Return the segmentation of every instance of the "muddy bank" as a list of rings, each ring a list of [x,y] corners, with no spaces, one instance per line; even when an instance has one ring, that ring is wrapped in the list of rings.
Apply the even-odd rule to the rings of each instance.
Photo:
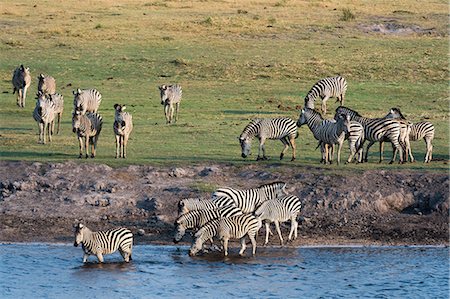
[[[136,235],[136,243],[171,243],[177,203],[183,197],[208,197],[215,188],[225,186],[240,188],[250,188],[277,180],[286,181],[289,192],[300,197],[303,204],[299,228],[299,238],[290,245],[369,244],[441,244],[448,245],[449,179],[447,174],[428,173],[405,171],[369,171],[336,173],[318,168],[299,166],[284,166],[279,164],[235,166],[220,164],[174,167],[132,166],[115,169],[105,165],[93,164],[79,164],[74,162],[52,163],[4,162],[0,163],[0,242],[72,242],[72,225],[76,219],[83,219],[92,229],[103,229],[119,226],[128,226]],[[276,237],[271,237],[272,244],[278,244]],[[282,233],[287,234],[287,224]]]

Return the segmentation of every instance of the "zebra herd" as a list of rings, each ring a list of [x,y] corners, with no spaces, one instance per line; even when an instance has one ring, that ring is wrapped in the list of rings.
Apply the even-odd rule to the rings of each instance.
[[[433,124],[427,121],[415,123],[407,121],[398,108],[392,108],[385,117],[375,118],[362,117],[358,112],[343,106],[345,94],[347,90],[347,81],[341,76],[322,79],[318,81],[307,94],[304,100],[304,107],[301,111],[295,127],[293,119],[287,118],[268,118],[252,120],[244,129],[239,139],[241,147],[242,157],[246,158],[250,152],[251,140],[256,137],[260,140],[257,160],[265,160],[265,139],[280,139],[284,146],[280,156],[281,160],[290,145],[293,152],[292,161],[296,159],[296,152],[295,138],[299,136],[296,128],[306,124],[317,141],[322,153],[321,163],[332,164],[336,143],[338,146],[337,163],[340,164],[340,154],[344,140],[348,140],[350,154],[346,163],[352,162],[356,158],[357,162],[368,162],[368,153],[371,146],[376,142],[380,142],[380,162],[383,162],[383,142],[391,142],[393,149],[393,156],[390,163],[394,162],[398,151],[400,164],[406,162],[409,154],[410,161],[415,162],[411,150],[410,141],[424,139],[426,146],[426,153],[424,163],[432,161],[432,142],[434,138],[435,130]],[[335,111],[334,119],[324,119],[319,111],[314,109],[314,101],[318,98],[322,98],[322,113],[326,113],[327,109],[326,104],[327,100],[335,96],[341,105]],[[369,142],[364,155],[363,148],[365,141]]]

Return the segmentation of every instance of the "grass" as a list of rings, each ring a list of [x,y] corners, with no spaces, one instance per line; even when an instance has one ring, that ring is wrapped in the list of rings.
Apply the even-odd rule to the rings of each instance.
[[[316,81],[324,77],[339,74],[347,78],[349,85],[345,104],[366,116],[377,117],[385,115],[391,107],[398,107],[413,121],[427,119],[435,124],[434,157],[439,160],[428,165],[377,165],[377,145],[372,148],[370,159],[373,163],[362,165],[332,166],[333,169],[428,169],[447,172],[449,159],[448,44],[446,2],[420,3],[408,0],[397,3],[381,2],[367,5],[352,1],[122,1],[105,0],[92,2],[66,1],[55,6],[52,1],[22,2],[6,0],[0,8],[2,35],[0,39],[0,102],[0,155],[3,160],[62,161],[76,159],[78,152],[77,140],[71,130],[72,91],[78,88],[97,88],[104,97],[99,111],[104,119],[104,128],[100,137],[97,162],[117,166],[134,164],[180,165],[221,162],[243,165],[253,162],[257,149],[254,140],[252,160],[240,159],[240,147],[236,138],[251,118],[280,116],[299,117],[295,107],[303,104],[304,95]],[[66,98],[61,132],[50,145],[38,145],[37,125],[31,117],[39,72],[56,77],[59,92]],[[127,160],[114,160],[113,107],[114,103],[124,103],[133,115],[134,129],[130,142]],[[178,124],[166,126],[157,85],[179,82],[183,87],[183,98]],[[33,79],[25,109],[17,108],[10,81],[13,69],[22,63],[30,67]],[[281,165],[318,165],[319,155],[310,130],[303,126],[299,131],[297,162],[284,161]],[[423,28],[433,28],[430,34],[386,35],[362,30],[360,26],[380,23],[386,21]],[[280,141],[268,141],[266,148],[273,164],[282,148]],[[423,160],[425,150],[423,142],[414,142],[412,146],[417,160]],[[346,10],[357,16],[357,21],[349,22],[340,21]],[[337,105],[331,99],[328,105],[331,112]],[[345,149],[341,159],[346,158],[349,151]]]

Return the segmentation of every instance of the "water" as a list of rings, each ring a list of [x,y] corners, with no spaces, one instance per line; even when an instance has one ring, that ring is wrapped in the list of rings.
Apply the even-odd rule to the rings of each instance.
[[[168,246],[138,245],[134,247],[133,260],[130,264],[122,263],[119,253],[105,256],[106,264],[96,264],[96,258],[91,256],[88,264],[82,265],[82,249],[67,245],[41,244],[0,244],[0,298],[175,298],[227,298],[231,297],[252,298],[428,298],[449,298],[449,248],[439,247],[342,247],[258,248],[256,257],[237,257],[237,248],[232,248],[229,259],[218,254],[192,258],[187,255],[188,246]]]

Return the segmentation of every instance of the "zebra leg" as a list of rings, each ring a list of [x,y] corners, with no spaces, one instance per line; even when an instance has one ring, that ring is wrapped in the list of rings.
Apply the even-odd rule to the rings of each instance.
[[[297,230],[298,224],[296,220],[296,216],[298,215],[292,215],[290,221],[291,219],[291,227],[290,232],[288,236],[288,239],[289,241],[292,240],[292,236],[294,233],[294,239],[298,238],[297,237]]]
[[[39,141],[37,142],[41,143],[45,143],[43,141],[44,128],[44,124],[40,122],[39,125]]]
[[[322,113],[325,115],[327,111],[327,108],[326,103],[329,98],[329,96],[325,96],[322,100],[322,104],[321,109],[322,107]]]
[[[430,138],[426,138],[425,140],[426,146],[426,154],[425,156],[424,163],[429,163],[431,161],[432,157],[432,150],[433,148],[432,143]],[[413,158],[411,153],[411,159],[413,162]]]
[[[21,89],[18,89],[17,92],[17,97],[16,102],[17,106],[21,107]],[[14,93],[16,90],[17,89],[14,89]]]
[[[280,155],[280,160],[282,160],[284,156],[285,153],[289,147],[289,142],[286,137],[285,138],[281,138],[280,141],[283,143],[284,147]]]
[[[115,138],[116,151],[115,156],[116,160],[119,156],[120,142],[120,135],[116,135]]]
[[[96,154],[96,149],[98,138],[99,135],[97,135],[92,138],[91,149],[91,158],[95,158]]]
[[[368,162],[368,155],[370,147],[376,142],[374,141],[370,141],[366,149],[365,158],[364,157],[364,162]]]
[[[255,238],[256,232],[252,233],[248,233],[249,238],[252,244],[252,255],[254,256],[256,253],[256,240]]]
[[[410,160],[411,163],[415,162],[414,156],[413,156],[411,147],[409,137],[406,142],[406,147],[407,151],[406,156],[410,155],[409,156]],[[427,149],[428,151],[428,146]]]
[[[170,122],[170,112],[169,110],[170,108],[168,104],[165,104],[164,107],[164,111],[166,120],[166,124],[169,124]]]
[[[329,155],[328,159],[330,165],[331,164],[333,163],[335,148],[335,145],[333,144],[331,144],[331,151],[329,151]]]
[[[79,157],[77,158],[82,158],[83,153],[82,148],[83,150],[83,138],[79,136],[78,138],[79,144]]]
[[[173,104],[170,104],[169,109],[170,114],[169,117],[169,121],[170,119],[169,123],[173,123],[174,122],[173,119],[174,112],[174,108]]]
[[[85,157],[87,160],[88,156],[89,158],[88,151],[90,141],[90,137],[86,136],[85,139],[84,145],[85,149]]]
[[[175,118],[175,122],[179,121],[178,120],[178,115],[180,104],[180,102],[176,103],[175,109],[176,107]]]
[[[127,153],[126,155],[126,153],[128,140],[128,135],[124,135],[123,137],[123,141],[122,148],[123,146],[122,153],[122,158],[126,158]]]
[[[104,262],[104,259],[102,253],[97,253],[96,255],[98,259],[99,262],[102,263]]]
[[[346,163],[351,163],[354,157],[355,157],[356,151],[355,143],[354,141],[349,139],[348,141],[349,147],[349,149],[350,153]]]
[[[225,237],[223,239],[224,255],[227,256],[228,256],[228,239],[229,238]]]
[[[22,107],[25,108],[25,104],[26,96],[28,87],[26,84],[23,89],[22,98]]]
[[[340,163],[340,158],[341,150],[343,143],[343,141],[339,143],[338,146],[337,161],[338,166]]]
[[[295,136],[291,136],[290,141],[289,139],[291,147],[293,152],[291,161],[294,161],[296,158],[296,149],[295,140]]]
[[[239,250],[239,255],[242,256],[243,256],[243,254],[246,248],[246,241],[245,236],[240,239],[241,247],[240,252]]]
[[[264,246],[268,244],[269,236],[270,231],[271,233],[270,228],[270,222],[266,221],[265,222],[265,228],[266,234],[265,239]]]
[[[275,220],[277,221],[273,221],[275,222],[275,226],[279,237],[280,239],[280,245],[283,246],[284,241],[282,236],[279,224],[279,221]]]
[[[392,148],[393,152],[391,160],[389,163],[390,164],[394,163],[395,161],[398,150],[397,149],[394,145],[395,144],[392,144]],[[380,142],[380,146],[381,148],[381,144]],[[381,149],[380,150],[381,152]]]
[[[57,116],[57,130],[56,134],[59,135],[60,129],[61,113],[58,113]]]
[[[48,128],[49,124],[47,123],[43,123],[43,140],[42,138],[43,142],[41,143],[46,144],[46,132],[48,136]]]
[[[265,150],[264,146],[265,138],[260,138],[260,142],[258,150],[258,154],[257,161],[262,160],[267,160],[267,157],[265,155]],[[261,151],[263,155],[262,156],[261,158]]]

